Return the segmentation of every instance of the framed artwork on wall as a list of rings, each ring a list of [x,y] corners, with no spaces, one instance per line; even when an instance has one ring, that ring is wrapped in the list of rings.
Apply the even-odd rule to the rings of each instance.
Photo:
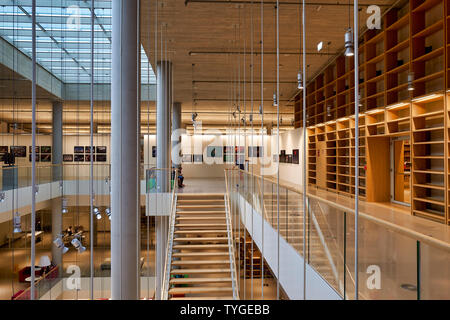
[[[90,162],[91,161],[90,158],[90,154],[85,154],[85,162]],[[93,161],[95,161],[95,155],[93,155]]]
[[[299,164],[299,149],[293,149],[292,159],[292,163],[295,164]]]
[[[39,154],[35,154],[35,161],[38,162],[40,161],[40,157]],[[32,162],[32,153],[29,153],[29,162]]]
[[[235,160],[235,155],[233,154],[225,154],[224,153],[223,158],[224,163],[230,164],[234,164]]]
[[[84,162],[85,158],[83,153],[83,155],[79,154],[75,154],[74,157],[74,162]]]
[[[52,147],[50,146],[41,146],[41,153],[52,153]]]
[[[35,151],[36,153],[40,153],[40,147],[39,146],[35,146]],[[32,146],[29,146],[29,153],[32,153]]]
[[[107,155],[105,154],[97,154],[95,160],[97,162],[107,162]]]
[[[52,160],[51,154],[41,154],[40,157],[41,162],[51,162]]]
[[[222,156],[222,147],[214,146],[208,146],[207,149],[207,157],[212,158],[221,158]]]
[[[84,154],[85,150],[84,146],[74,146],[74,153],[77,154]]]
[[[199,154],[194,154],[193,157],[193,162],[196,163],[203,163],[203,155]]]
[[[90,146],[85,146],[85,153],[91,154],[90,153],[90,148],[91,150]],[[93,153],[95,153],[96,149],[94,145],[92,148]]]
[[[192,163],[192,154],[184,154],[182,158],[182,162],[185,163]]]
[[[63,162],[73,162],[74,160],[74,156],[71,154],[64,154],[63,157]]]
[[[290,155],[286,155],[286,163],[292,163],[292,154],[288,154]]]
[[[105,146],[97,146],[96,149],[96,153],[106,154],[107,152],[107,147]]]
[[[11,146],[10,148],[12,155],[13,153],[15,157],[22,157],[22,158],[26,157],[27,154],[27,150],[26,146]]]

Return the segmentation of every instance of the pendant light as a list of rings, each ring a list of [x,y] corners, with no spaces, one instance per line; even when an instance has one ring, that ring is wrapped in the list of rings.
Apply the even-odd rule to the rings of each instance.
[[[274,107],[278,107],[277,95],[275,92],[273,95],[273,105]]]
[[[14,227],[13,233],[20,233],[22,232],[21,225],[21,217],[19,212],[15,212],[13,221]]]
[[[301,70],[300,69],[297,75],[298,84],[297,88],[300,90],[303,90],[304,89],[303,82],[303,78]]]
[[[354,56],[354,45],[353,36],[353,32],[352,28],[348,28],[348,29],[345,34],[345,55],[346,57],[350,57]]]
[[[414,82],[414,72],[409,72],[408,75],[408,86],[407,90],[409,91],[413,91],[415,90],[413,80]]]

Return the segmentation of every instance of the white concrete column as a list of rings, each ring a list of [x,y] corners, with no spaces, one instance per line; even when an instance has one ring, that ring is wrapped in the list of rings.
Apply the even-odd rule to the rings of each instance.
[[[181,161],[182,161],[181,157],[176,157],[179,159],[174,159],[173,157],[176,155],[180,154],[181,156],[181,137],[180,132],[177,132],[178,129],[181,129],[182,122],[181,113],[182,108],[181,103],[177,102],[173,102],[172,117],[172,133],[171,138],[172,152],[172,164],[177,168],[181,166]],[[179,152],[176,151],[178,145],[179,151]]]
[[[157,143],[157,169],[166,169],[171,168],[171,122],[172,100],[172,63],[168,61],[160,61],[157,65],[157,131],[156,139]],[[165,257],[167,241],[168,224],[168,217],[156,217],[156,273],[156,279],[155,298],[160,299],[161,290],[165,263]],[[170,181],[171,175],[170,170],[157,170],[157,193],[164,193],[170,192]]]
[[[139,55],[140,51],[139,38],[139,0],[113,0],[112,5],[112,89],[111,110],[112,114],[111,129],[111,209],[112,213],[111,230],[111,296],[113,300],[136,300],[140,298],[139,243],[139,219],[140,215],[139,204],[139,92]]]

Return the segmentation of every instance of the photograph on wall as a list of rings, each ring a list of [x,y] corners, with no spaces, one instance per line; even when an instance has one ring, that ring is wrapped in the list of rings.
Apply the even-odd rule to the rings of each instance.
[[[97,146],[96,149],[96,153],[106,154],[107,152],[107,147],[105,146]]]
[[[207,149],[207,157],[212,158],[221,158],[222,156],[222,147],[214,146],[208,146]]]
[[[292,154],[288,154],[287,156],[286,154],[286,163],[292,163]]]
[[[15,157],[22,157],[22,158],[26,157],[27,154],[27,150],[26,146],[11,146],[10,148],[12,155],[13,153]]]
[[[195,154],[194,153],[193,158],[194,163],[203,163],[203,155],[199,154]]]
[[[299,164],[299,149],[293,149],[292,159],[292,163],[295,164]]]
[[[41,162],[51,162],[52,156],[51,158],[51,154],[41,154],[40,157]]]
[[[71,154],[64,154],[63,157],[63,162],[73,162],[74,160],[74,156]]]
[[[192,154],[184,154],[182,158],[182,162],[185,163],[192,163]]]
[[[35,146],[35,153],[40,153],[40,147],[39,146]],[[32,153],[32,146],[29,146],[29,153]]]
[[[107,162],[107,155],[105,154],[97,154],[95,160],[95,161],[100,162]]]
[[[35,154],[35,161],[38,162],[40,161],[40,157],[39,154]],[[32,162],[32,155],[30,152],[29,157],[29,162]]]
[[[85,153],[86,153],[90,154],[91,152],[90,150],[91,148],[90,146],[85,146]],[[92,151],[94,154],[96,149],[94,145],[92,148],[92,149]]]
[[[245,149],[244,146],[235,146],[235,153],[237,154],[241,154],[245,153]]]
[[[7,153],[8,153],[9,149],[8,146],[0,146],[0,156],[2,156]]]
[[[85,162],[90,162],[91,161],[90,158],[91,160],[91,155],[90,154],[86,154],[85,157]],[[93,161],[95,161],[95,155],[93,155]]]
[[[223,147],[224,151],[224,154],[230,154],[234,152],[232,151],[234,151],[232,146],[225,146]]]
[[[284,154],[280,154],[279,158],[279,162],[282,163],[286,163],[286,155]]]
[[[50,146],[42,146],[40,147],[41,151],[39,152],[44,153],[52,153],[52,147]]]
[[[84,146],[74,146],[74,153],[77,154],[84,154],[85,150]]]
[[[74,162],[84,162],[85,158],[84,157],[84,153],[83,155],[77,154],[75,154],[74,157]]]
[[[156,158],[157,154],[157,147],[156,146],[152,146],[152,158]]]

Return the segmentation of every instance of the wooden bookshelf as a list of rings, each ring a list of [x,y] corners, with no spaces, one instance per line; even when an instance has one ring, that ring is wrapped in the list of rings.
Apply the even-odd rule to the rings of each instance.
[[[359,86],[360,98],[359,113],[360,156],[359,173],[359,195],[370,201],[388,201],[390,187],[385,180],[377,180],[376,170],[387,171],[389,164],[385,153],[378,160],[388,162],[375,170],[378,154],[389,147],[389,140],[396,136],[411,136],[407,160],[411,183],[411,214],[437,221],[450,224],[450,153],[450,2],[442,0],[410,0],[402,7],[391,10],[383,17],[383,30],[370,30],[361,35],[359,49],[359,76],[355,80],[353,59],[342,55],[306,85],[306,96],[308,136],[308,146],[313,147],[309,153],[308,172],[309,185],[352,196],[355,191],[354,139],[355,135],[354,106],[355,85]],[[313,163],[317,160],[317,143],[322,145],[327,155],[323,177],[317,178],[321,167]],[[302,127],[302,95],[300,90],[295,100],[295,127]],[[414,73],[413,90],[408,90],[408,77],[410,73]]]

